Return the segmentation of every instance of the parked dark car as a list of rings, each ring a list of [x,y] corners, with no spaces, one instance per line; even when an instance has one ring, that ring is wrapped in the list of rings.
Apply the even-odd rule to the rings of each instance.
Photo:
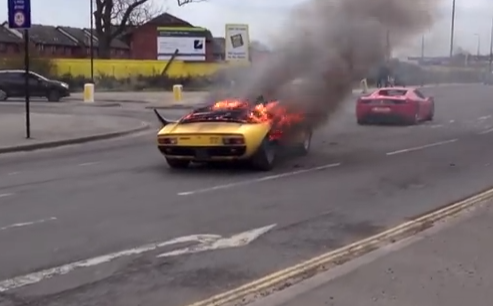
[[[46,97],[51,102],[58,102],[61,98],[70,96],[70,93],[68,84],[55,80],[50,79],[31,71],[29,74],[29,84],[30,96],[35,97]],[[17,98],[25,96],[25,71],[21,70],[0,70],[0,101],[4,101],[10,98]]]

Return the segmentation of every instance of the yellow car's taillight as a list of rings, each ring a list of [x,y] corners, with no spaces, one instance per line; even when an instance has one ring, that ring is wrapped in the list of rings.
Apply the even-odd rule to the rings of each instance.
[[[158,137],[158,143],[161,145],[176,145],[177,143],[177,138],[169,137]]]
[[[245,144],[245,140],[243,136],[227,136],[223,137],[223,144],[226,145],[243,145]]]

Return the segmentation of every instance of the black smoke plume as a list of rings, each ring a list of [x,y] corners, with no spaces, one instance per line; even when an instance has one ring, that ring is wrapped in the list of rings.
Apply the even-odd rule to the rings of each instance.
[[[254,97],[262,94],[279,99],[286,105],[308,113],[314,126],[325,123],[369,70],[384,62],[388,54],[389,45],[394,48],[407,42],[431,27],[434,22],[435,13],[441,0],[309,0],[296,7],[290,14],[289,22],[276,37],[274,55],[269,56],[269,60],[257,66],[253,65],[248,71],[239,69],[232,73],[236,81],[235,96],[246,97]]]

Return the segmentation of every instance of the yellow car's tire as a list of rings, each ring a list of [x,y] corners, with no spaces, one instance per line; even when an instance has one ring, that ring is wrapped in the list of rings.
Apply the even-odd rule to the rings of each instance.
[[[312,136],[312,132],[311,130],[307,130],[305,133],[304,141],[296,146],[296,151],[298,154],[303,156],[308,154],[310,150],[311,146]]]
[[[190,161],[188,160],[174,159],[170,158],[166,158],[166,160],[170,168],[177,169],[183,169],[187,168],[190,164]]]
[[[251,160],[251,164],[255,170],[264,171],[269,171],[273,169],[275,165],[277,158],[277,145],[270,142],[266,138],[262,144],[254,155]]]

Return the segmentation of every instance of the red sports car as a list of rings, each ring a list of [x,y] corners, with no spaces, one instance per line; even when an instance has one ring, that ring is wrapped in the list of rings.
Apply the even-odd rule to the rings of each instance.
[[[358,124],[383,123],[402,123],[414,125],[422,121],[429,121],[433,120],[435,108],[433,97],[426,97],[422,92],[415,88],[393,87],[387,88],[380,88],[369,95],[360,97],[357,102],[356,107],[356,115]]]

